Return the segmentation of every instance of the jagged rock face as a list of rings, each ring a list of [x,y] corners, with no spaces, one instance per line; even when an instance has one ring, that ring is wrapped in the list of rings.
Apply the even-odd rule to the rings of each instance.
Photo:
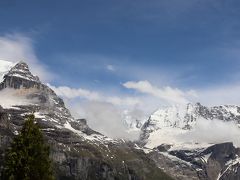
[[[224,170],[224,173],[223,171],[221,175],[220,173],[220,176],[219,180],[240,180],[240,159],[236,159],[236,160],[230,163],[227,167],[228,168]]]
[[[4,75],[4,81],[1,83],[0,88],[1,89],[8,87],[18,89],[22,87],[27,88],[33,88],[35,87],[39,89],[41,84],[41,83],[38,77],[37,76],[33,76],[31,72],[30,73],[29,68],[27,64],[23,62],[20,62],[10,69],[10,71]]]
[[[0,85],[0,89],[11,88],[16,89],[16,94],[26,97],[27,99],[34,100],[34,104],[27,106],[28,105],[16,107],[20,111],[14,110],[16,115],[24,115],[24,113],[35,113],[36,118],[43,119],[49,123],[53,125],[58,125],[62,126],[68,121],[73,121],[74,118],[71,115],[69,111],[65,106],[63,100],[56,95],[54,91],[44,84],[43,85],[37,76],[32,75],[27,64],[23,62],[20,62],[10,69],[10,71],[4,75],[4,80]]]
[[[110,139],[93,130],[88,127],[86,120],[82,119],[74,119],[71,115],[69,111],[65,106],[63,100],[56,95],[55,92],[41,82],[37,77],[32,75],[26,63],[20,62],[10,69],[10,71],[4,75],[4,79],[0,86],[0,90],[15,89],[15,94],[22,96],[30,100],[35,100],[31,103],[23,105],[13,106],[10,108],[0,108],[0,138],[0,171],[2,168],[5,149],[9,146],[13,138],[19,131],[24,122],[26,115],[30,113],[34,113],[38,124],[51,147],[51,157],[53,160],[57,179],[78,179],[85,180],[104,179],[108,180],[123,179],[139,180],[172,179],[165,174],[140,150],[135,149],[133,143],[127,143],[123,141]]]
[[[161,152],[167,152],[171,147],[171,145],[167,144],[162,144],[158,146],[157,145],[156,149]]]
[[[224,143],[220,144],[213,145],[205,149],[191,150],[179,150],[169,151],[167,156],[163,156],[163,153],[157,149],[149,154],[151,158],[155,161],[158,166],[163,169],[169,174],[173,174],[175,179],[190,179],[213,180],[226,180],[231,179],[235,180],[239,179],[240,158],[239,149],[234,147],[232,143]]]
[[[217,144],[213,146],[206,149],[203,153],[211,153],[209,160],[206,165],[206,169],[208,176],[212,179],[226,180],[231,179],[240,179],[239,172],[240,174],[240,150],[239,148],[235,148],[232,143],[225,143],[221,144]],[[218,164],[220,171],[221,172],[217,174],[213,167],[217,168],[218,167],[213,165]]]
[[[157,151],[153,151],[148,154],[148,156],[152,159],[153,159],[159,168],[164,169],[162,170],[168,174],[171,174],[174,179],[177,180],[198,180],[200,179],[196,170],[192,167],[187,164],[180,161],[181,160],[176,160],[176,158],[170,158],[164,154],[161,153]]]
[[[0,124],[0,128],[4,129],[8,129],[9,127],[9,121],[8,120],[9,118],[7,114],[2,107],[1,105],[0,107],[0,121],[1,119]]]

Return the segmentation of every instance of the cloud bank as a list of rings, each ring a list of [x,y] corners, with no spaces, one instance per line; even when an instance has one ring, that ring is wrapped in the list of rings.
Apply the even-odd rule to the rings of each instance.
[[[123,115],[121,110],[117,107],[112,105],[111,103],[91,101],[89,101],[84,103],[78,103],[80,102],[71,105],[71,110],[73,114],[77,117],[81,118],[84,116],[87,120],[89,126],[95,130],[109,137],[114,138],[121,138],[131,140],[137,140],[139,137],[140,130],[132,131],[128,131],[125,124],[123,120]]]
[[[71,88],[66,86],[62,86],[56,87],[52,85],[48,84],[49,87],[51,88],[60,96],[68,99],[81,98],[91,101],[95,101],[111,103],[111,104],[119,106],[135,106],[141,103],[139,99],[138,98],[130,97],[111,96],[107,96],[95,91],[91,91],[86,89],[78,88],[79,89],[73,88]]]
[[[95,130],[103,134],[112,138],[122,138],[127,139],[134,140],[138,139],[139,135],[139,130],[129,132],[127,125],[125,121],[124,111],[126,108],[129,109],[129,113],[142,103],[139,99],[134,97],[118,96],[111,96],[97,92],[85,89],[79,88],[77,89],[64,86],[56,87],[52,85],[49,85],[57,94],[63,98],[66,103],[67,107],[71,110],[71,112],[75,118],[83,118],[87,119],[88,125]],[[130,116],[134,118],[137,116]]]
[[[207,120],[201,118],[197,120],[196,125],[193,130],[190,131],[181,135],[181,134],[176,137],[178,140],[190,142],[196,143],[194,142],[201,143],[214,143],[233,142],[236,146],[240,147],[240,138],[239,140],[240,134],[240,130],[236,123],[234,122],[227,122],[220,120],[215,119],[213,120]]]
[[[172,88],[168,86],[161,88],[159,88],[153,85],[150,82],[146,81],[140,81],[136,82],[132,81],[129,81],[125,83],[124,82],[123,86],[129,89],[133,89],[142,93],[145,93],[151,95],[160,99],[168,103],[180,103],[180,104],[189,102],[189,99],[187,99],[191,96],[196,96],[194,91],[192,90],[185,92],[177,88]]]

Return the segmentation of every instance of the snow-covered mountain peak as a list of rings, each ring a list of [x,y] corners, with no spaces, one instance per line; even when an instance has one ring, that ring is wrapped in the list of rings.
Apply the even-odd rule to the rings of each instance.
[[[199,103],[195,105],[189,103],[185,105],[173,105],[168,107],[164,107],[159,109],[152,114],[149,119],[147,124],[145,126],[147,125],[149,130],[154,130],[166,127],[183,128],[189,128],[192,124],[196,118],[197,114],[196,115],[195,111],[200,105]]]
[[[73,118],[69,110],[65,106],[64,101],[49,87],[41,82],[38,77],[32,74],[27,63],[21,61],[17,63],[12,65],[11,65],[9,69],[4,69],[7,71],[4,75],[3,81],[0,84],[0,91],[6,96],[12,99],[12,103],[5,107],[2,101],[0,102],[0,106],[2,106],[9,111],[13,112],[18,115],[17,118],[23,120],[25,116],[29,113],[34,112],[34,114],[39,123],[46,127],[47,131],[66,129],[77,135],[81,138],[88,140],[100,142],[102,141],[107,142],[112,141],[112,139],[108,138],[93,130],[89,128],[86,122]],[[19,98],[19,101],[15,100]]]
[[[179,141],[179,139],[175,141],[174,138],[181,136],[186,133],[190,131],[197,131],[196,127],[197,128],[202,125],[201,123],[209,124],[219,126],[216,124],[218,120],[221,126],[223,122],[231,122],[232,125],[238,127],[240,123],[240,107],[235,105],[226,105],[209,107],[201,105],[200,103],[195,103],[197,104],[176,105],[168,107],[161,108],[154,112],[144,124],[141,129],[141,138],[142,142],[147,144],[147,146],[152,147],[157,147],[163,143],[167,143],[174,144]]]
[[[12,67],[7,74],[4,75],[6,76],[13,77],[17,77],[31,81],[40,82],[40,81],[38,77],[33,75],[30,71],[28,65],[23,61],[21,61],[19,62]]]
[[[34,88],[39,89],[44,87],[44,86],[41,82],[38,77],[33,75],[31,72],[27,63],[21,61],[15,64],[13,62],[8,68],[10,69],[5,68],[6,72],[3,74],[3,78],[1,83],[0,85],[0,89],[9,88],[19,89],[23,87],[23,88],[27,89]]]
[[[204,106],[199,103],[193,104],[189,103],[185,105],[175,105],[167,107],[161,108],[156,111],[149,117],[148,121],[144,124],[143,129],[145,129],[149,131],[152,131],[166,127],[178,128],[185,129],[191,129],[195,124],[198,118],[203,118],[208,120],[213,119],[217,119],[227,121],[233,121],[233,120],[238,122],[240,119],[240,107],[235,105],[228,105],[216,106],[210,107]]]

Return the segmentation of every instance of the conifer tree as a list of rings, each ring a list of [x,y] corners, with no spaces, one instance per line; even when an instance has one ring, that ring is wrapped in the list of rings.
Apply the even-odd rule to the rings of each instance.
[[[54,178],[53,174],[51,161],[49,158],[49,154],[50,150],[48,145],[45,143],[44,138],[38,126],[34,121],[34,115],[30,115],[25,122],[21,131],[15,138],[6,154],[5,161],[4,170],[2,174],[2,179],[7,180],[53,180]]]

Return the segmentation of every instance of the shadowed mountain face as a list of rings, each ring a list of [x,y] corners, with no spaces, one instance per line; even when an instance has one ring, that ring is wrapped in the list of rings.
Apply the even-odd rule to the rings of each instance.
[[[0,167],[3,168],[3,163],[4,153],[6,149],[10,144],[13,138],[20,130],[26,116],[30,113],[34,113],[38,124],[39,124],[44,135],[51,147],[51,157],[53,160],[57,179],[78,179],[85,180],[104,179],[108,180],[119,179],[130,179],[135,180],[150,179],[172,179],[160,170],[152,160],[141,150],[135,148],[135,144],[130,142],[126,142],[122,140],[114,140],[102,135],[88,127],[86,120],[82,119],[74,119],[71,115],[69,111],[65,106],[63,100],[56,95],[55,92],[41,82],[38,77],[32,75],[27,64],[22,61],[11,68],[3,77],[3,81],[0,85],[0,90],[5,94],[10,91],[13,95],[12,98],[16,97],[20,97],[28,102],[21,105],[13,105],[10,107],[0,107],[0,151],[1,155],[0,160]]]

